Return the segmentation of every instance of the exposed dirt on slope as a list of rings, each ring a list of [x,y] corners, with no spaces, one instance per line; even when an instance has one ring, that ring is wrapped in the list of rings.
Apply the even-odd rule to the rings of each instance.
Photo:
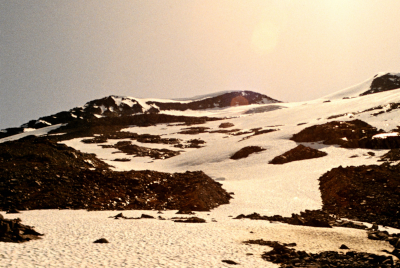
[[[272,159],[269,163],[272,164],[282,164],[294,161],[317,158],[322,157],[327,155],[327,153],[308,147],[305,146],[300,144],[296,147],[295,148],[288,151],[283,154]]]
[[[98,210],[111,209],[160,209],[209,210],[223,204],[229,203],[231,196],[216,182],[201,171],[171,174],[151,171],[140,171],[116,172],[109,170],[109,166],[92,155],[82,153],[64,145],[55,143],[43,138],[29,137],[16,141],[0,144],[0,210],[8,210],[12,208],[22,209],[53,209],[62,208]]]

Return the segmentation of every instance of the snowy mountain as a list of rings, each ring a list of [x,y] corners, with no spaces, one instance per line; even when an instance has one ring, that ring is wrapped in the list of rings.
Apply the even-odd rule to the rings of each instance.
[[[280,102],[265,95],[249,91],[233,91],[231,92],[223,92],[202,96],[195,97],[191,99],[181,100],[142,99],[130,97],[114,96],[110,96],[88,102],[82,107],[77,107],[70,110],[57,113],[53,115],[42,117],[36,120],[32,120],[20,127],[9,128],[4,130],[0,133],[0,138],[32,130],[59,124],[64,124],[78,120],[89,120],[94,118],[127,116],[139,114],[155,114],[176,111],[191,111],[211,109],[222,109],[227,107],[244,105],[276,103]]]
[[[0,243],[4,258],[0,267],[35,267],[38,263],[45,267],[64,267],[81,265],[84,259],[87,267],[230,267],[235,262],[244,267],[278,267],[298,262],[297,266],[314,265],[320,268],[328,259],[330,267],[341,267],[347,257],[350,267],[400,267],[396,262],[400,245],[399,197],[400,181],[400,89],[398,85],[400,74],[381,73],[360,84],[319,99],[295,103],[283,103],[253,92],[234,92],[197,97],[190,100],[146,100],[112,96],[89,102],[82,107],[29,122],[13,134],[8,129],[0,141],[1,208],[6,211],[16,204],[21,205],[16,209],[33,208],[18,215],[26,224],[34,225],[45,237],[25,244],[23,249]],[[105,236],[110,243],[101,248],[91,242]],[[203,219],[206,223],[179,223],[180,219],[202,222],[191,217]],[[363,225],[370,227],[376,223],[371,231],[362,230]],[[156,219],[142,219],[143,212]],[[351,249],[339,249],[343,243]]]

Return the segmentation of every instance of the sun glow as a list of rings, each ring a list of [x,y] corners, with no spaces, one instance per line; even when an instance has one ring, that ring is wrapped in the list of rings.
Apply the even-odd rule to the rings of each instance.
[[[266,54],[274,50],[278,43],[279,31],[278,27],[274,24],[266,21],[262,21],[256,25],[251,38],[251,47],[255,53],[261,55]]]

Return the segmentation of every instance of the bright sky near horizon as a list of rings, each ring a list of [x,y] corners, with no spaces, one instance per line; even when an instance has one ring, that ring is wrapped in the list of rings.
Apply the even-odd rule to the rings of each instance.
[[[21,0],[0,0],[0,128],[14,127],[33,119],[82,105],[88,101],[110,95],[118,95],[142,98],[183,98],[225,90],[253,90],[283,101],[302,101],[317,98],[361,82],[382,71],[400,72],[400,32],[397,27],[400,23],[400,0],[390,0],[193,0],[189,1],[177,0],[64,0],[60,1],[42,0],[25,1]]]

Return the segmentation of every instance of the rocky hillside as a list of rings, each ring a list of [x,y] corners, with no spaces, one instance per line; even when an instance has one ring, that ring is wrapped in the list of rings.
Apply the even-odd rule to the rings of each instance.
[[[0,210],[24,209],[84,209],[93,210],[116,209],[173,209],[206,211],[221,205],[229,203],[230,195],[222,188],[220,183],[216,182],[201,171],[171,174],[152,171],[139,171],[119,172],[111,171],[108,165],[97,158],[92,154],[85,154],[64,145],[52,142],[45,138],[38,138],[30,136],[20,140],[2,143],[0,145]]]

